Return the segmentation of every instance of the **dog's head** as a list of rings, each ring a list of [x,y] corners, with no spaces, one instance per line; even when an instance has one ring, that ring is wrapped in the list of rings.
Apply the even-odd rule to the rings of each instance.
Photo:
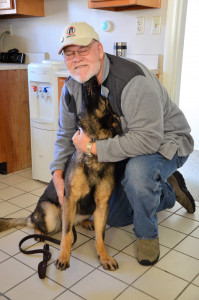
[[[99,85],[95,76],[91,78],[91,79],[84,83],[82,88],[83,90],[82,109],[81,113],[77,117],[77,123],[78,127],[81,127],[84,131],[88,133],[88,132],[92,127],[93,134],[91,135],[95,138],[99,137],[100,130],[105,129],[110,131],[106,138],[115,136],[117,134],[122,135],[122,130],[120,120],[120,118],[115,114],[113,112],[108,99],[101,95],[101,85]],[[89,116],[93,116],[89,120],[92,121],[87,124],[88,120]]]
[[[83,111],[87,111],[88,113],[92,113],[94,110],[98,108],[101,94],[101,85],[98,84],[96,76],[93,77],[83,84],[82,90],[83,98],[82,96],[83,101],[82,106],[83,104]]]
[[[83,84],[83,90],[82,111],[91,114],[95,113],[95,115],[99,118],[107,117],[108,114],[112,114],[112,110],[108,99],[101,95],[101,85],[98,84],[96,76],[95,76]]]

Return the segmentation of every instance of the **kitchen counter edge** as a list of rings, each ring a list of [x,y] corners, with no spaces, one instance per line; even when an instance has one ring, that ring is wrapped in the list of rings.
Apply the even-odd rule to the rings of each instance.
[[[0,63],[0,71],[3,70],[13,70],[22,69],[26,69],[28,68],[28,64],[22,64],[6,63]]]
[[[28,64],[8,64],[0,63],[0,70],[11,70],[22,69],[26,69],[28,68]],[[57,77],[66,77],[66,79],[69,75],[70,74],[66,71],[59,71],[55,72],[55,74]],[[159,74],[159,69],[154,69],[150,70],[150,71],[156,75]]]
[[[58,71],[54,73],[56,74],[55,75],[58,77],[65,77],[66,78],[70,76],[68,72],[66,71]],[[158,75],[159,73],[159,69],[154,69],[150,70],[153,74]]]

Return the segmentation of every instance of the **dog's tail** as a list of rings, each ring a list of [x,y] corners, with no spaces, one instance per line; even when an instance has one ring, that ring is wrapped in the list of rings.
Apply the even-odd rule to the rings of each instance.
[[[25,217],[27,218],[0,218],[0,232],[13,228],[19,226],[27,226],[32,227],[31,221],[30,217]]]

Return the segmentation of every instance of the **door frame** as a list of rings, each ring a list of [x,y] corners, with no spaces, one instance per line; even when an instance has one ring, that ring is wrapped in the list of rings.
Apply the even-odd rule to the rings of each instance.
[[[180,86],[181,78],[182,61],[183,55],[184,40],[186,20],[187,8],[188,0],[168,0],[167,13],[166,27],[165,38],[164,51],[163,68],[163,72],[162,83],[166,88],[172,100],[178,105],[179,105]]]

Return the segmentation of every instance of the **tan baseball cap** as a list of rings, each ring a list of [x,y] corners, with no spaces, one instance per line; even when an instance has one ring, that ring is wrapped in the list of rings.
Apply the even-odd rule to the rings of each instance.
[[[59,54],[61,54],[63,48],[69,45],[79,45],[86,46],[91,43],[92,40],[94,39],[98,41],[99,41],[99,37],[94,28],[85,22],[74,22],[72,23],[67,25],[64,29],[61,35],[61,41],[60,39],[61,47],[58,53]]]

